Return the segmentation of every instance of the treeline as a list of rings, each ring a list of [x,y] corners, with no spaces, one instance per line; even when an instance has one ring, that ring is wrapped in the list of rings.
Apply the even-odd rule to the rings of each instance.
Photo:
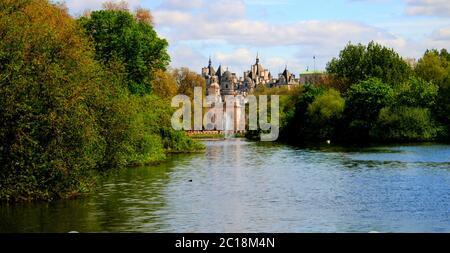
[[[429,49],[417,63],[409,64],[404,60],[393,50],[372,42],[367,45],[354,45],[350,44],[342,50],[338,58],[332,59],[327,66],[327,79],[320,85],[306,85],[286,92],[290,95],[281,98],[281,140],[294,143],[313,142],[330,140],[334,142],[351,143],[439,141],[449,141],[450,119],[450,55],[444,48],[440,51]]]
[[[186,79],[199,77],[187,70],[166,71],[170,58],[167,52],[167,41],[158,37],[152,26],[151,12],[141,9],[131,13],[124,5],[105,4],[105,10],[95,11],[77,19],[70,16],[64,6],[44,0],[0,0],[0,201],[45,200],[70,197],[91,190],[95,182],[95,176],[105,170],[133,165],[148,164],[164,160],[168,152],[186,152],[202,150],[203,146],[186,137],[184,133],[173,131],[170,122],[173,110],[170,106],[170,97],[189,83]]]

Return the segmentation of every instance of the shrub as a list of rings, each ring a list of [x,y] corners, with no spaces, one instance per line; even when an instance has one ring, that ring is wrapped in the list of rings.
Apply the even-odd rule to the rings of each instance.
[[[378,120],[377,125],[371,133],[371,136],[379,140],[392,141],[430,141],[435,139],[439,131],[432,119],[430,110],[426,108],[401,106],[403,107],[392,108],[388,107],[381,109]]]
[[[333,89],[330,89],[318,96],[317,96],[313,102],[308,106],[308,110],[307,114],[310,123],[309,126],[314,133],[316,139],[329,139],[334,137],[334,131],[336,124],[340,119],[344,110],[345,104],[345,100],[341,96],[339,92]]]

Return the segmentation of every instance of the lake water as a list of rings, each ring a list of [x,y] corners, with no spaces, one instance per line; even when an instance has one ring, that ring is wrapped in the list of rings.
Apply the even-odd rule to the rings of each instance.
[[[89,196],[74,200],[57,201],[52,203],[26,204],[10,206],[0,206],[0,232],[67,232],[71,231],[88,232],[368,232],[372,231],[387,232],[450,232],[450,145],[422,145],[362,148],[353,149],[329,146],[312,148],[297,148],[285,145],[249,142],[241,139],[206,141],[207,151],[203,154],[173,156],[170,161],[159,166],[116,171],[104,179],[98,190]]]

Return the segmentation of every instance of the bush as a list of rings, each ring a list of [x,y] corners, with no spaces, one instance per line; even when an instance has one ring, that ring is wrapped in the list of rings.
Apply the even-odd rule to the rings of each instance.
[[[133,82],[138,85],[148,86],[148,79],[138,79],[135,72],[129,72],[130,63],[126,58],[114,57],[102,59],[100,63],[94,59],[105,52],[94,52],[84,32],[62,7],[43,0],[22,0],[18,1],[0,1],[0,70],[0,200],[12,201],[65,198],[89,191],[95,183],[95,176],[101,171],[133,164],[146,164],[164,160],[168,152],[179,151],[187,152],[204,148],[184,135],[171,129],[170,118],[173,112],[169,102],[154,95],[147,95],[143,92],[133,96],[134,89],[122,84]],[[166,60],[163,53],[160,60],[152,58],[145,72],[149,75],[148,69],[157,68]],[[154,35],[147,26],[141,32],[148,31],[143,43]],[[111,50],[112,55],[121,57],[121,52]],[[130,55],[141,55],[140,47]],[[119,17],[126,17],[121,11]]]
[[[105,101],[99,83],[101,68],[93,59],[93,54],[77,25],[64,9],[43,0],[31,0],[29,1],[1,1],[0,16],[0,33],[3,37],[0,41],[0,172],[0,199],[49,199],[71,195],[84,190],[92,183],[89,176],[90,172],[101,158],[106,147],[104,140],[100,135],[101,128],[90,105],[99,101]]]
[[[310,123],[309,127],[311,128],[314,133],[315,138],[320,140],[333,138],[335,134],[334,131],[336,124],[341,118],[345,105],[345,100],[341,96],[339,92],[333,89],[329,89],[324,93],[316,97],[314,101],[308,106],[308,110],[307,114]]]
[[[344,113],[345,123],[341,131],[345,133],[344,137],[349,141],[363,141],[369,139],[369,132],[372,128],[378,117],[380,110],[386,106],[392,101],[394,92],[392,88],[387,84],[383,83],[380,79],[374,78],[369,79],[358,83],[350,87],[347,93],[346,105]]]
[[[314,101],[316,97],[324,93],[325,89],[322,87],[318,87],[314,85],[306,85],[296,90],[290,95],[290,99],[285,99],[286,103],[281,108],[282,114],[281,112],[282,117],[280,117],[281,123],[280,136],[281,140],[294,143],[297,142],[302,142],[313,139],[313,133],[311,133],[307,114],[309,105]]]
[[[401,105],[415,107],[415,106],[428,108],[432,108],[435,104],[438,93],[439,87],[435,84],[416,77],[411,77],[408,81],[394,87],[395,91],[394,97],[395,95],[394,103],[397,105]]]
[[[432,119],[432,117],[429,109],[416,107],[411,107],[401,106],[403,107],[394,108],[386,107],[381,110],[379,116],[376,126],[371,133],[372,137],[378,140],[391,141],[431,141],[435,139],[439,131]]]

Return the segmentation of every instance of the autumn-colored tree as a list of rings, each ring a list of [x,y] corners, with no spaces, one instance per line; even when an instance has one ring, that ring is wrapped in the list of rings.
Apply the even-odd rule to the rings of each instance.
[[[150,10],[139,7],[138,7],[135,12],[135,16],[138,22],[146,23],[150,25],[153,25],[153,16],[150,11]]]
[[[187,68],[182,68],[178,69],[174,69],[172,73],[175,78],[176,81],[178,86],[178,93],[180,94],[184,94],[192,98],[193,98],[194,94],[194,88],[197,87],[202,87],[203,91],[204,91],[203,94],[205,94],[206,88],[206,82],[204,78],[200,75],[195,72],[192,71]]]
[[[160,70],[159,70],[154,74],[153,81],[153,94],[157,95],[162,98],[167,98],[171,99],[173,96],[177,95],[178,88],[177,87],[177,82],[172,74],[172,73],[166,71]]]
[[[68,13],[64,6],[45,0],[0,0],[0,201],[47,200],[63,197],[75,196],[92,188],[96,171],[126,166],[130,164],[144,164],[163,160],[169,151],[180,152],[203,148],[200,144],[194,142],[183,134],[172,129],[170,121],[173,110],[168,102],[155,95],[133,95],[125,84],[141,73],[150,76],[152,67],[165,66],[168,57],[164,50],[167,43],[155,45],[148,42],[157,37],[149,25],[136,22],[134,16],[124,11],[102,11],[107,17],[111,13],[132,22],[135,33],[148,32],[142,36],[131,36],[135,42],[141,42],[144,47],[134,47],[125,42],[127,55],[121,55],[120,46],[104,49],[111,41],[99,39],[102,51],[94,51],[86,33]],[[152,56],[148,65],[130,60],[130,56]],[[129,62],[144,65],[150,69],[131,72]],[[115,57],[103,58],[105,52],[109,52]],[[150,52],[142,53],[143,48]]]
[[[120,1],[107,1],[102,4],[103,5],[103,9],[108,10],[121,11],[125,11],[129,10],[129,6],[127,1],[123,1],[124,0]]]
[[[34,0],[20,1],[0,0],[0,7],[0,110],[0,200],[47,199],[74,194],[87,189],[89,185],[88,172],[95,167],[97,162],[101,159],[105,147],[101,134],[101,127],[98,123],[96,108],[101,108],[106,98],[101,87],[101,68],[93,58],[93,53],[78,26],[65,9],[46,0]]]

